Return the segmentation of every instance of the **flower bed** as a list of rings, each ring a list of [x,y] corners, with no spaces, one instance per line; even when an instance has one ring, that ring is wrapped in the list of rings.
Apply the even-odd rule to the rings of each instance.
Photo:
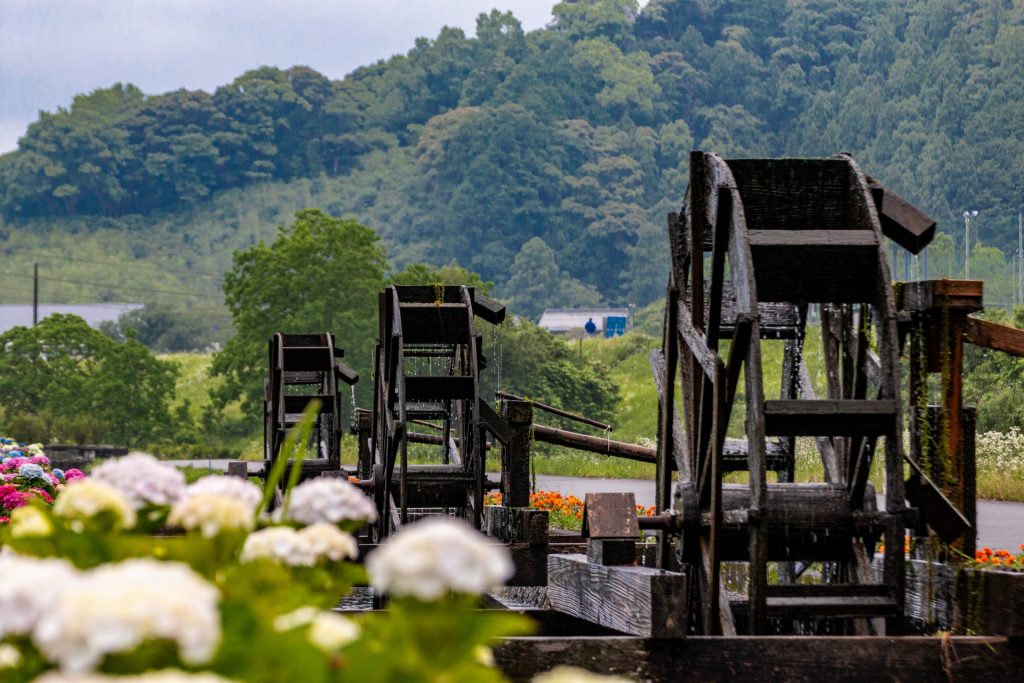
[[[438,518],[413,524],[389,539],[368,558],[365,569],[354,561],[360,549],[349,531],[375,519],[375,509],[362,492],[343,480],[317,480],[287,485],[283,503],[273,514],[264,513],[289,456],[299,459],[312,422],[310,417],[286,442],[284,453],[263,491],[248,481],[213,475],[187,486],[176,468],[145,456],[130,456],[103,464],[89,478],[64,485],[49,479],[39,485],[55,494],[53,503],[38,495],[11,510],[11,522],[0,529],[0,680],[18,683],[71,683],[75,682],[176,683],[387,681],[502,681],[487,647],[496,637],[529,633],[530,620],[511,612],[478,610],[481,592],[502,585],[514,571],[508,551],[459,520]],[[388,597],[388,610],[348,618],[331,610],[356,583],[367,583]],[[175,537],[152,533],[169,527],[179,530]]]
[[[537,509],[549,511],[549,523],[554,528],[574,530],[580,530],[582,523],[584,501],[575,496],[570,495],[566,496],[558,492],[541,490],[530,494],[530,507]],[[499,492],[486,495],[485,504],[490,505],[500,505],[503,497]],[[641,516],[653,516],[656,512],[655,506],[646,507],[636,504],[637,514]]]
[[[84,477],[80,470],[72,469],[66,473],[59,469],[54,469],[39,444],[23,444],[3,436],[0,440],[0,524],[9,524],[12,511],[35,501],[52,504],[56,493],[62,488],[66,480],[76,480]]]

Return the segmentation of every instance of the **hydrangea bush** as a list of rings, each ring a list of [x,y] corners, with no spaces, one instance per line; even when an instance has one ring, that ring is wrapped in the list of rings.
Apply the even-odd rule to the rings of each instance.
[[[507,551],[460,521],[447,519],[416,524],[392,537],[369,558],[368,571],[355,562],[360,550],[350,531],[376,516],[364,493],[344,482],[310,482],[292,490],[279,516],[262,513],[280,472],[269,475],[266,493],[244,480],[213,476],[186,486],[171,465],[133,456],[101,465],[90,479],[64,484],[49,477],[38,485],[56,501],[40,496],[18,506],[0,534],[0,680],[21,683],[171,683],[387,681],[502,681],[486,646],[494,637],[525,632],[525,618],[514,614],[478,610],[480,593],[507,580],[513,569]],[[356,583],[372,585],[387,596],[389,609],[348,618],[331,610]],[[314,417],[310,414],[286,442],[285,453],[299,460]],[[30,461],[26,463],[47,470],[48,463]],[[33,468],[18,478],[39,477]]]
[[[84,474],[80,470],[72,469],[66,473],[59,469],[54,469],[39,444],[22,444],[12,439],[4,437],[0,439],[0,525],[9,523],[13,511],[35,501],[51,504],[57,492],[66,482],[84,478]]]

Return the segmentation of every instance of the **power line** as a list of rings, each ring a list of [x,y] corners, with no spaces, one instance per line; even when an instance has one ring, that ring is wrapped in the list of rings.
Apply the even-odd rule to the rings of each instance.
[[[173,290],[154,289],[110,283],[90,282],[45,276],[39,276],[39,280],[43,280],[86,286],[101,289],[127,290],[151,293],[175,295],[217,299],[223,298],[219,295],[206,294]],[[5,274],[11,277],[31,278],[34,276],[17,273],[11,273],[5,270]]]
[[[165,272],[216,278],[222,278],[224,273],[213,273],[206,271],[199,271],[171,268],[154,264],[118,261],[107,261],[64,256],[56,257],[43,252],[25,251],[19,251],[15,253],[20,257],[33,258],[41,260],[61,262],[67,261],[97,265],[112,265],[130,268],[147,268],[160,270]]]

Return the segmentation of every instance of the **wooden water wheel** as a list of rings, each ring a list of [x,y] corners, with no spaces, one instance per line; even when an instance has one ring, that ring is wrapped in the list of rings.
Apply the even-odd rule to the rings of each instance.
[[[268,342],[268,360],[269,372],[265,382],[264,419],[264,471],[268,472],[280,454],[287,430],[296,425],[311,402],[318,401],[320,406],[311,438],[316,457],[303,462],[302,477],[319,476],[322,472],[340,469],[340,450],[342,401],[338,389],[338,381],[352,386],[358,379],[358,375],[339,360],[344,352],[336,346],[334,334],[290,334],[276,333]]]
[[[770,624],[826,619],[885,618],[889,634],[900,630],[903,610],[903,538],[909,515],[904,501],[896,314],[879,218],[867,180],[849,155],[823,159],[730,160],[696,151],[691,158],[691,180],[682,215],[670,215],[672,261],[663,349],[656,366],[662,387],[674,387],[678,373],[682,386],[681,424],[670,393],[662,391],[658,484],[658,509],[676,508],[684,520],[679,556],[695,568],[694,630],[708,634],[735,633],[739,622],[752,634],[767,633]],[[821,308],[827,397],[816,397],[800,361],[809,304]],[[795,438],[813,437],[821,456],[824,483],[792,482]],[[766,398],[762,346],[771,338],[786,340],[779,398]],[[883,439],[885,510],[877,510],[868,475],[879,439]],[[747,590],[730,598],[720,581],[724,561],[746,564]],[[869,563],[879,535],[888,549],[879,581]],[[828,562],[818,583],[797,582],[801,568]],[[726,440],[731,415],[744,411],[743,439]],[[747,484],[723,484],[723,474],[733,469],[747,472]],[[664,567],[672,561],[666,533],[660,560]],[[672,498],[672,471],[679,471],[679,481]],[[777,563],[778,579],[769,581],[771,563]],[[777,483],[768,482],[768,471],[778,472]]]
[[[374,405],[369,464],[377,466],[377,472],[359,472],[362,477],[384,476],[377,536],[383,537],[418,514],[449,514],[465,518],[479,529],[485,491],[490,487],[485,478],[486,432],[506,434],[504,423],[480,397],[480,373],[484,365],[481,336],[476,333],[474,317],[496,324],[504,320],[505,307],[463,286],[389,286],[379,297],[380,336],[374,352]],[[410,463],[410,445],[416,445],[422,463]]]

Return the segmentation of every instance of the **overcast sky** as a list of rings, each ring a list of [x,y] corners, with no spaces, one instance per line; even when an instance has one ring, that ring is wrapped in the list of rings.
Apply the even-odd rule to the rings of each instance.
[[[250,69],[264,64],[285,68],[302,63],[332,78],[340,78],[355,68],[412,48],[416,36],[436,37],[442,25],[462,27],[471,36],[477,15],[493,8],[512,11],[528,32],[546,24],[556,0],[0,0],[0,153],[14,149],[20,135],[41,110],[51,111],[69,104],[74,95],[121,82],[131,82],[150,95],[180,88],[212,90]]]

